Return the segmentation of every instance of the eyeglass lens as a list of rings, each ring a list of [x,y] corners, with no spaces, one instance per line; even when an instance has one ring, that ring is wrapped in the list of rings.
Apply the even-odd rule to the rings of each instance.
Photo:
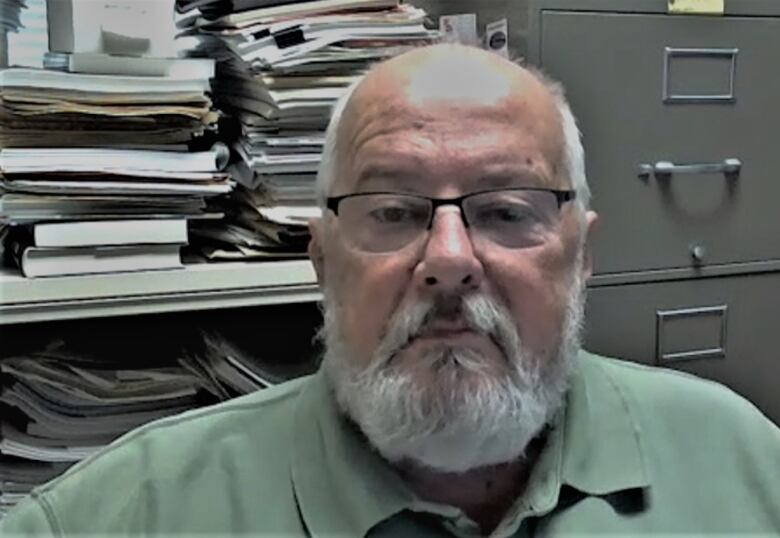
[[[555,230],[559,213],[557,198],[552,192],[539,190],[506,190],[479,193],[466,197],[462,203],[463,216],[473,240],[482,239],[509,248],[526,248],[544,243]],[[343,199],[339,207],[339,217],[342,222],[341,228],[347,239],[359,249],[370,252],[390,252],[403,248],[426,233],[432,220],[433,204],[430,199],[411,195],[397,194],[366,194]]]

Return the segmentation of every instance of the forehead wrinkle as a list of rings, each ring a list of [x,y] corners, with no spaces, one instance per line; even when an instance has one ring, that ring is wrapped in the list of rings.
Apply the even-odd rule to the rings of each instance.
[[[450,175],[462,178],[460,182],[466,191],[507,186],[545,186],[553,184],[553,173],[535,142],[528,146],[529,160],[515,157],[523,154],[523,146],[508,146],[501,144],[504,132],[489,129],[497,124],[475,111],[467,122],[469,132],[464,133],[462,118],[450,128],[449,115],[431,117],[431,121],[414,119],[420,126],[412,125],[410,121],[398,121],[398,114],[391,110],[389,124],[365,125],[352,138],[355,149],[350,152],[349,173],[344,177],[351,177],[350,190],[358,191],[366,180],[374,179],[378,182],[377,188],[384,187],[383,180],[391,187],[400,186],[420,191],[418,184],[423,177],[444,177]],[[500,115],[505,126],[513,127],[512,120]],[[480,129],[480,123],[486,123],[486,129]],[[424,129],[436,125],[436,129]]]
[[[359,121],[351,120],[345,129],[346,133],[341,137],[351,154],[357,154],[368,143],[378,139],[409,134],[403,139],[411,146],[427,147],[426,140],[436,143],[440,149],[456,146],[464,139],[464,122],[470,126],[464,144],[472,144],[483,132],[493,136],[490,128],[497,126],[515,128],[518,124],[518,119],[506,102],[490,106],[475,106],[441,100],[422,108],[398,98],[390,100],[377,100],[367,106],[367,111],[352,115],[361,117]],[[484,132],[478,129],[479,124],[485,124]]]

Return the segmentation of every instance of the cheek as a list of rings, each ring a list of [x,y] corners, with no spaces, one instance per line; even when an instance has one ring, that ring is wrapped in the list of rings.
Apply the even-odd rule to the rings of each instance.
[[[512,261],[506,260],[489,264],[494,268],[490,277],[496,287],[500,297],[504,298],[514,318],[522,341],[526,347],[534,352],[543,354],[557,346],[567,306],[568,290],[571,262],[567,262],[562,250],[549,248],[525,252],[522,256],[514,255]]]
[[[400,256],[344,256],[345,262],[336,267],[339,282],[337,288],[342,313],[341,324],[344,337],[349,348],[355,356],[367,361],[375,350],[383,335],[387,324],[403,297],[411,276],[411,270]]]

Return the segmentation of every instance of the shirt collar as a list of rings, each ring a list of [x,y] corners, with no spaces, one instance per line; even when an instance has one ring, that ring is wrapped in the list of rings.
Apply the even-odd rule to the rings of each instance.
[[[422,505],[395,472],[342,417],[324,374],[321,370],[304,387],[296,410],[292,468],[293,485],[301,514],[312,536],[338,535],[363,536],[375,525],[406,509],[418,511]],[[546,445],[532,473],[526,494],[534,499],[532,513],[544,513],[554,508],[561,485],[566,484],[587,494],[600,495],[649,486],[640,429],[629,398],[603,366],[603,359],[582,351],[572,379],[566,405],[550,432]]]
[[[603,495],[629,489],[642,488],[650,486],[645,457],[646,451],[636,410],[627,392],[610,374],[605,365],[607,359],[581,351],[568,395],[563,427],[562,482],[583,492],[595,495]]]
[[[395,472],[368,444],[359,432],[348,423],[341,415],[324,373],[321,370],[312,377],[303,389],[296,409],[292,466],[292,477],[295,494],[305,524],[313,536],[363,536],[376,524],[411,506],[414,502],[414,496]]]

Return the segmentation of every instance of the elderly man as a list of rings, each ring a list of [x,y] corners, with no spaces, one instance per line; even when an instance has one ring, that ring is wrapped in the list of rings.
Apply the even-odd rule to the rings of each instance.
[[[217,406],[145,426],[41,489],[4,522],[3,534],[107,535],[111,533],[165,535],[202,533],[292,536],[550,536],[609,532],[625,536],[648,533],[780,534],[780,432],[751,405],[721,386],[686,376],[594,356],[578,350],[586,279],[590,269],[586,243],[596,215],[588,210],[588,192],[577,128],[559,87],[540,76],[481,50],[442,44],[408,53],[375,67],[336,109],[318,182],[325,216],[312,224],[311,255],[324,292],[326,352],[320,373]]]

